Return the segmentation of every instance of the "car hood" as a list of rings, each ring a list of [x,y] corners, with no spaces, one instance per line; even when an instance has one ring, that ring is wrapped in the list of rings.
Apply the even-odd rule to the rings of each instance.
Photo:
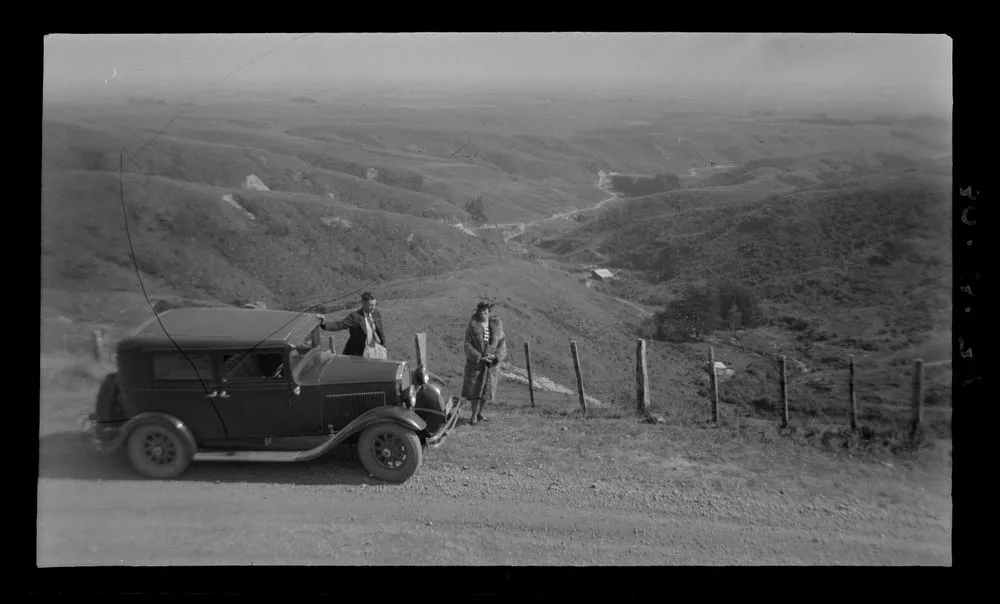
[[[364,357],[336,355],[311,371],[303,371],[298,377],[298,383],[311,385],[318,384],[333,384],[387,382],[392,382],[401,378],[406,368],[406,362],[376,359],[368,359]]]

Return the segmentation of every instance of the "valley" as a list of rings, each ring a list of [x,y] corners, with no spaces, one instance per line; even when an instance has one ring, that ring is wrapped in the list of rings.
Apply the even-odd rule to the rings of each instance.
[[[152,299],[209,300],[222,305],[258,300],[273,308],[300,309],[361,287],[383,290],[387,305],[399,305],[406,334],[412,323],[431,334],[460,331],[464,312],[479,296],[494,295],[507,308],[514,333],[533,315],[550,316],[553,295],[562,297],[538,354],[540,362],[559,368],[551,378],[572,384],[560,342],[619,332],[621,344],[597,346],[598,390],[626,389],[627,378],[614,379],[629,352],[627,341],[655,326],[672,299],[700,283],[727,281],[752,291],[764,310],[764,328],[782,330],[794,319],[825,335],[813,342],[791,329],[781,335],[789,354],[827,358],[866,353],[885,363],[949,330],[947,296],[950,286],[947,230],[950,167],[941,156],[943,126],[938,118],[811,119],[807,110],[754,118],[747,112],[664,111],[665,101],[653,96],[609,108],[583,96],[564,98],[556,116],[550,103],[509,94],[500,105],[483,107],[483,92],[452,98],[449,119],[426,97],[403,107],[375,93],[359,104],[310,96],[316,104],[270,101],[239,105],[210,95],[195,107],[152,104],[113,106],[46,105],[43,163],[43,316],[66,317],[74,323],[44,323],[43,351],[99,326],[112,334],[140,321],[150,310],[138,290],[132,253]],[[613,174],[675,174],[681,187],[637,198],[613,189]],[[878,308],[879,322],[836,330],[833,319],[860,307]],[[116,312],[87,315],[88,300],[112,295],[131,301]],[[665,354],[687,356],[689,343],[652,338]],[[611,268],[618,277],[605,284],[583,278],[591,267]],[[535,301],[530,276],[537,274],[548,295]],[[121,144],[130,149],[119,183],[117,154]],[[424,298],[431,292],[455,307],[447,310]],[[122,202],[131,230],[132,252],[126,242]],[[699,385],[668,385],[694,395]],[[584,305],[607,309],[591,317]],[[905,393],[892,391],[886,399],[905,399]],[[875,226],[892,225],[888,237]],[[459,362],[449,349],[448,364]]]
[[[41,438],[46,483],[43,490],[45,561],[57,563],[88,556],[85,540],[99,541],[94,558],[112,563],[119,550],[139,564],[154,560],[170,537],[158,533],[155,547],[107,541],[111,525],[78,529],[74,523],[114,509],[125,514],[128,535],[138,534],[144,494],[119,470],[93,470],[66,443],[74,416],[88,409],[107,365],[92,361],[91,333],[102,329],[108,351],[160,303],[240,306],[257,301],[271,308],[339,315],[357,306],[357,291],[376,291],[392,357],[414,362],[413,333],[427,333],[431,368],[457,390],[462,381],[464,327],[480,298],[495,301],[510,343],[495,423],[503,442],[460,429],[441,466],[404,491],[406,500],[442,510],[443,492],[463,506],[514,488],[497,507],[501,530],[430,512],[405,520],[447,545],[438,562],[517,563],[518,547],[543,564],[570,550],[578,528],[569,520],[554,523],[557,547],[541,521],[517,519],[516,507],[531,501],[537,518],[576,514],[575,504],[557,491],[587,495],[589,513],[600,516],[623,500],[630,508],[605,514],[609,544],[593,550],[595,562],[638,564],[651,550],[659,563],[775,561],[950,564],[948,504],[951,439],[951,205],[950,120],[939,115],[825,103],[823,108],[754,100],[721,109],[680,100],[661,90],[630,93],[429,92],[257,91],[250,94],[207,92],[195,102],[44,103],[42,167]],[[300,470],[239,470],[235,479],[210,466],[165,498],[168,517],[179,519],[188,499],[208,504],[213,483],[236,501],[249,486],[295,512],[268,530],[282,539],[247,537],[248,548],[218,550],[194,535],[222,521],[212,509],[183,525],[193,560],[245,563],[277,559],[314,562],[327,555],[315,524],[349,524],[355,519],[337,512],[313,518],[328,490],[340,498],[365,497],[365,477],[337,469],[327,481],[319,464]],[[917,357],[926,360],[926,440],[917,452],[905,448],[910,366]],[[809,505],[835,480],[853,487],[827,501],[848,507],[828,528],[838,544],[811,550],[809,522],[827,517]],[[647,340],[653,427],[635,420],[635,351],[637,338]],[[349,548],[382,551],[381,561],[401,562],[417,545],[392,546],[370,517],[362,520]],[[846,367],[852,355],[857,363],[864,435],[845,435]],[[720,383],[723,428],[708,432],[708,349],[731,372]],[[778,435],[777,362],[788,357],[795,429]],[[797,524],[779,537],[786,554],[768,545],[765,534],[739,532],[759,519],[778,526],[785,505],[793,506]],[[579,419],[570,341],[579,343],[586,389],[599,419]],[[646,545],[628,545],[638,515],[662,516],[669,507],[683,521],[678,532],[658,520]],[[613,188],[612,174],[658,179],[666,189],[638,196]],[[547,384],[529,409],[523,346],[530,345],[533,375]],[[703,485],[719,485],[719,511],[699,516]],[[262,500],[239,507],[250,518],[270,518],[276,508]],[[95,476],[126,499],[119,507],[93,488]],[[295,552],[290,530],[311,531],[309,551]],[[769,495],[760,509],[738,503],[778,488],[791,495]],[[778,450],[801,461],[765,469]],[[494,550],[470,539],[500,531]],[[622,471],[604,450],[638,461]],[[85,507],[72,511],[60,502],[77,493]],[[682,554],[703,538],[710,553]],[[877,523],[891,527],[883,548]],[[398,503],[382,503],[384,513],[399,514]],[[910,499],[885,495],[897,487]],[[654,545],[675,542],[673,554]],[[920,526],[933,536],[921,544]]]

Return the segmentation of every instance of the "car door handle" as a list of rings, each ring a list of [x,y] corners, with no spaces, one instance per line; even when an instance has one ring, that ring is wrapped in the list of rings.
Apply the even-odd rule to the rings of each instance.
[[[223,399],[230,398],[230,395],[227,394],[226,391],[222,391],[222,392],[223,393],[219,394],[219,398],[225,398]]]
[[[218,396],[218,391],[216,390],[206,395],[207,398],[214,398]]]

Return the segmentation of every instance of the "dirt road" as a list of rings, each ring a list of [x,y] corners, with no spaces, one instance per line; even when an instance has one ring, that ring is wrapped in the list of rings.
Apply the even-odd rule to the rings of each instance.
[[[620,198],[620,194],[612,192],[609,188],[601,186],[599,183],[595,185],[599,190],[610,193],[609,197],[591,206],[572,210],[527,222],[518,222],[487,225],[472,228],[471,231],[477,231],[491,229],[514,229],[504,235],[504,241],[508,242],[512,239],[525,233],[528,228],[545,223],[563,219],[568,219],[580,213],[598,209]],[[702,171],[717,171],[730,169],[736,167],[735,165],[722,165],[718,166],[711,166],[690,168],[686,177],[697,177]]]
[[[580,213],[599,209],[607,204],[620,198],[620,194],[612,192],[605,188],[603,188],[599,185],[595,185],[600,191],[609,193],[609,197],[599,202],[592,206],[580,208],[559,213],[543,218],[525,222],[502,223],[486,225],[478,227],[473,227],[473,231],[496,229],[504,230],[509,229],[514,229],[504,235],[504,241],[508,242],[512,239],[526,232],[527,228],[536,226],[545,223],[563,219],[567,219]]]
[[[672,427],[625,420],[588,420],[531,416],[506,410],[476,428],[463,424],[443,448],[428,452],[419,474],[406,485],[386,485],[366,476],[350,449],[336,451],[331,458],[298,465],[195,464],[177,481],[154,481],[135,478],[124,459],[91,457],[67,433],[42,436],[39,489],[38,565],[389,564],[510,565],[833,564],[951,565],[950,516],[940,496],[931,496],[925,485],[899,482],[886,467],[846,472],[843,463],[831,464],[815,482],[795,467],[778,476],[750,456],[741,466],[717,457],[726,447],[700,450]]]
[[[655,311],[645,308],[635,303],[616,296],[611,296],[616,300],[636,310],[644,316],[653,316],[655,313]]]
[[[688,174],[684,175],[686,177],[697,177],[699,172],[712,171],[719,171],[731,169],[738,167],[735,165],[719,165],[717,166],[714,165],[710,166],[689,168]]]

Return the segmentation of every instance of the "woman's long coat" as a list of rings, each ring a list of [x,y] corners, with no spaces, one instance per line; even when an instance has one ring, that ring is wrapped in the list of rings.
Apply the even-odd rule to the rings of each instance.
[[[483,388],[483,380],[487,380],[482,398],[486,401],[492,401],[496,394],[499,377],[499,365],[507,358],[507,347],[502,322],[498,316],[491,316],[489,320],[490,332],[490,344],[484,344],[483,322],[474,314],[466,328],[464,347],[466,358],[462,391],[461,396],[466,399],[472,399],[479,398],[480,389]],[[496,364],[488,366],[480,362],[481,357],[487,354],[494,354],[498,360]]]

